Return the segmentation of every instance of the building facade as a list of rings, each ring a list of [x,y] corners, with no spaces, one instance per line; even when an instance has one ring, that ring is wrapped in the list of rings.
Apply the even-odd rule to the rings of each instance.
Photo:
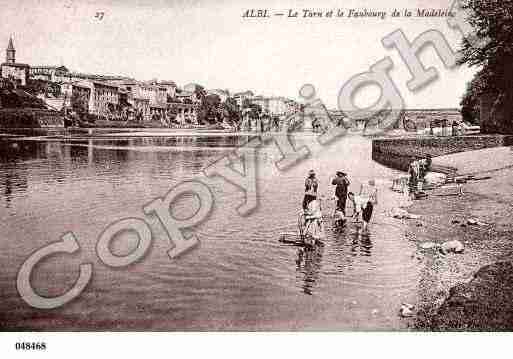
[[[150,105],[154,105],[162,102],[162,93],[160,92],[158,87],[148,84],[141,84],[138,88],[138,96],[142,98],[148,99],[150,103]]]
[[[228,90],[216,89],[212,89],[214,90],[209,90],[208,89],[207,94],[212,95],[217,95],[221,100],[221,102],[225,102],[230,96],[230,94]]]
[[[236,101],[240,109],[241,108],[242,110],[244,102],[247,100],[251,100],[255,96],[253,92],[251,91],[245,91],[243,92],[239,92],[234,94],[233,97]]]
[[[186,104],[191,104],[198,105],[202,102],[201,101],[200,97],[194,92],[183,90],[179,93],[177,93],[176,98],[179,102]]]
[[[295,101],[288,99],[284,97],[272,97],[256,96],[250,100],[252,103],[260,105],[265,113],[269,114],[271,116],[276,116],[280,117],[287,116],[299,111],[299,105]]]
[[[168,97],[172,98],[172,99],[176,97],[176,92],[177,86],[175,82],[171,81],[152,81],[151,80],[150,85],[155,87],[158,89],[159,93],[158,103],[165,103],[169,102],[167,101]]]
[[[135,113],[135,119],[138,121],[146,122],[150,120],[150,106],[149,99],[141,98],[137,97],[133,97],[133,106]]]
[[[25,86],[29,77],[29,70],[30,68],[28,64],[18,63],[16,61],[16,50],[15,50],[12,38],[10,38],[6,51],[6,62],[1,64],[1,74],[2,78],[8,79],[14,82],[15,84]]]
[[[37,79],[54,82],[60,82],[59,80],[64,77],[70,72],[65,66],[31,66],[29,72],[30,77],[33,79]]]
[[[63,83],[66,82],[89,81],[94,81],[105,82],[117,85],[118,82],[127,81],[134,81],[129,78],[124,76],[104,75],[92,74],[76,72],[72,72],[56,71],[55,74],[55,82]]]
[[[75,83],[65,83],[61,85],[61,90],[62,94],[65,99],[65,104],[74,111],[80,114],[89,113],[89,106],[91,95],[91,90],[89,87]]]
[[[109,117],[113,109],[116,109],[119,104],[119,90],[117,86],[104,82],[96,81],[92,81],[83,81],[76,83],[80,86],[88,88],[90,91],[90,97],[88,106],[90,114],[106,117]]]

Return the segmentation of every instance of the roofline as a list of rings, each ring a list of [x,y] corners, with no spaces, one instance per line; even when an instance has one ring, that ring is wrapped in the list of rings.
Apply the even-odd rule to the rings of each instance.
[[[30,65],[22,63],[9,63],[5,62],[0,65],[2,66],[6,65],[4,66],[19,67],[26,67],[30,68]]]
[[[33,65],[30,67],[35,68],[50,68],[54,69],[61,68],[63,67],[67,69],[67,67],[63,65]]]
[[[93,85],[97,85],[109,87],[119,89],[119,87],[115,85],[104,82],[98,81],[92,81],[91,82]]]

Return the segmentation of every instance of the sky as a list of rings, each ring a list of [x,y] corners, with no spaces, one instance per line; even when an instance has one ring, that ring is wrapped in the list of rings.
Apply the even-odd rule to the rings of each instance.
[[[432,29],[442,32],[454,50],[458,49],[461,38],[459,33],[447,25],[447,18],[398,18],[374,19],[273,17],[266,19],[242,18],[246,9],[267,9],[274,11],[302,10],[355,9],[370,9],[390,11],[394,9],[449,8],[453,0],[337,0],[298,1],[286,0],[153,0],[123,0],[101,1],[65,0],[0,0],[0,46],[7,46],[9,35],[14,34],[17,61],[34,65],[64,65],[71,70],[90,73],[126,75],[141,80],[157,79],[175,81],[180,87],[190,83],[198,83],[208,89],[220,88],[232,91],[251,90],[257,94],[299,98],[299,90],[305,83],[314,85],[318,97],[330,108],[336,108],[338,95],[342,86],[353,76],[366,71],[378,61],[389,56],[395,64],[391,74],[408,108],[426,108],[457,107],[466,85],[477,69],[463,66],[450,70],[445,68],[432,48],[424,49],[420,56],[426,66],[433,66],[439,70],[439,78],[420,91],[412,94],[405,86],[411,75],[396,51],[384,48],[380,39],[397,29],[401,29],[410,41],[423,32]],[[371,86],[361,91],[355,101],[360,107],[369,106],[379,98],[379,88]],[[103,20],[96,17],[96,12],[104,12]]]

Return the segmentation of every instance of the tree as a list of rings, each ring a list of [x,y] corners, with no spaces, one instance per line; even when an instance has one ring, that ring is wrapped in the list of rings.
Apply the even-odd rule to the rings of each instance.
[[[468,83],[464,94],[460,103],[463,120],[472,124],[478,125],[480,121],[480,97],[487,91],[493,90],[495,92],[497,91],[493,83],[489,78],[491,74],[487,74],[486,67],[476,74],[472,80]]]
[[[494,114],[492,121],[497,122],[492,126],[487,126],[495,131],[513,133],[513,1],[509,0],[502,1],[494,0],[461,0],[463,9],[469,12],[468,22],[473,27],[475,36],[471,38],[464,38],[462,44],[460,63],[472,66],[481,66],[480,70],[472,81],[462,99],[462,113],[467,119],[475,116],[479,107],[479,96],[485,93],[492,94],[497,98],[490,112]]]
[[[196,84],[189,84],[185,86],[184,90],[190,92],[194,94],[197,99],[202,103],[207,95],[207,93],[203,86]]]
[[[44,80],[38,79],[28,79],[26,86],[21,86],[19,87],[27,92],[37,96],[38,95],[43,94],[47,96],[50,95],[54,97],[58,97],[61,96],[61,88],[59,84]]]
[[[225,102],[221,104],[221,108],[223,119],[225,120],[233,126],[238,127],[242,121],[241,110],[238,105],[235,99],[228,97]]]
[[[88,112],[89,97],[85,94],[73,92],[70,100],[71,102],[71,106],[74,112],[76,112],[79,117],[81,118],[85,116]]]
[[[214,94],[207,95],[205,94],[201,94],[201,102],[200,107],[198,111],[198,119],[200,123],[209,124],[216,124],[221,122],[222,120],[220,109],[221,100],[219,96]]]
[[[465,37],[462,44],[460,63],[465,63],[470,66],[479,65],[488,65],[499,68],[506,64],[511,63],[511,58],[513,58],[513,1],[509,0],[461,0],[463,9],[468,11],[468,22],[475,29],[473,38]]]

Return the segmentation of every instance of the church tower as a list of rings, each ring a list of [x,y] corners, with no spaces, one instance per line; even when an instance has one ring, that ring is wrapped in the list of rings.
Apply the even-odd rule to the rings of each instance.
[[[14,64],[15,62],[15,53],[16,51],[14,47],[12,37],[10,37],[7,49],[6,50],[6,63]]]

